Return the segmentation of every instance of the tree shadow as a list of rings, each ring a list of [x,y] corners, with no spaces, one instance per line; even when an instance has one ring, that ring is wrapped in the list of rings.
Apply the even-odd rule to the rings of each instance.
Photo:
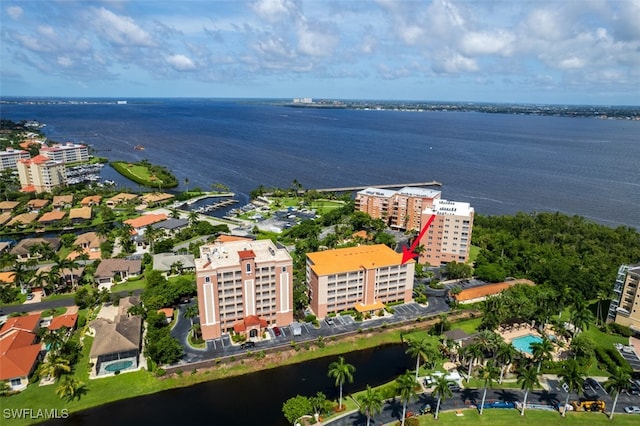
[[[402,412],[403,406],[401,402],[397,399],[394,397],[392,400],[388,401],[383,411],[389,411],[391,412],[391,416],[398,419],[399,420],[401,420],[402,416]]]
[[[519,400],[519,395],[507,389],[500,389],[502,390],[497,390],[496,393],[498,395],[500,400],[507,402],[514,402]]]
[[[462,389],[459,393],[459,400],[465,404],[476,404],[476,403],[480,396],[480,393],[478,389]],[[455,398],[455,392],[454,394],[454,400]]]
[[[558,398],[558,396],[556,392],[550,392],[547,390],[543,390],[540,392],[535,392],[538,397],[538,401],[545,404],[555,406],[559,404],[560,402]]]

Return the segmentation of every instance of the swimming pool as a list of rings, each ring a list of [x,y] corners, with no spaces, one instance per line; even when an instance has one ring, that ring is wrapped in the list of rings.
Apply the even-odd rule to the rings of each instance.
[[[110,364],[104,367],[105,370],[111,372],[119,371],[124,370],[131,367],[133,365],[133,361],[127,360],[125,361],[121,361]]]
[[[542,338],[538,336],[531,334],[523,336],[513,339],[511,343],[515,348],[521,352],[532,354],[532,350],[531,345],[533,343],[542,342]]]

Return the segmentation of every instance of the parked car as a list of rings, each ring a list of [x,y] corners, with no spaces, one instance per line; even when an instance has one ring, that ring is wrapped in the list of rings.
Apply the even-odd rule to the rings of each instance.
[[[624,411],[629,414],[640,414],[640,406],[628,406],[624,408]]]
[[[245,349],[254,348],[255,346],[255,342],[249,341],[247,342],[246,342],[241,345],[241,349]]]
[[[431,412],[432,410],[432,408],[430,404],[429,403],[425,403],[420,407],[419,412],[421,414],[426,414]]]
[[[594,379],[592,378],[586,378],[584,382],[584,383],[590,387],[597,393],[600,387],[599,383]]]
[[[457,383],[453,382],[449,382],[447,385],[449,389],[453,392],[460,392],[461,390],[461,388]]]
[[[272,328],[274,329],[273,330],[276,337],[280,336],[282,334],[280,328],[276,326]]]
[[[334,320],[332,319],[334,318],[327,317],[325,320],[325,321],[327,324],[327,325],[331,326],[335,324]]]
[[[34,298],[34,294],[32,293],[30,293],[26,296],[26,300],[32,300]]]

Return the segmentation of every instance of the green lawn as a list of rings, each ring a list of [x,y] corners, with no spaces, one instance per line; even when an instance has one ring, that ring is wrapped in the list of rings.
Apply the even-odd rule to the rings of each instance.
[[[481,417],[476,409],[462,409],[463,416],[457,416],[454,411],[440,413],[439,420],[435,420],[432,415],[424,415],[418,417],[420,425],[436,424],[445,425],[451,425],[466,424],[471,425],[484,424],[493,426],[538,425],[597,425],[602,424],[637,425],[639,420],[637,416],[616,413],[611,421],[603,413],[568,413],[564,419],[558,412],[539,410],[525,410],[525,416],[521,416],[516,409],[487,409]]]
[[[135,290],[144,289],[146,285],[146,278],[142,278],[137,280],[129,281],[119,284],[114,285],[111,289],[111,293],[116,293],[126,291],[126,292]]]

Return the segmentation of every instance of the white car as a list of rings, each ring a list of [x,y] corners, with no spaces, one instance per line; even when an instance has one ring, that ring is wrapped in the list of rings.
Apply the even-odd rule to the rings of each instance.
[[[628,406],[624,408],[624,411],[629,414],[640,414],[640,406]]]

